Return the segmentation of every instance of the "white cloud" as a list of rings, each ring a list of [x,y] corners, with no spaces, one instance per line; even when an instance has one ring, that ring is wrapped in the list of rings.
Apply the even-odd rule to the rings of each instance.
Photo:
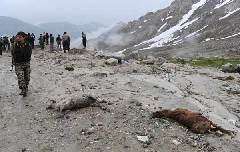
[[[126,21],[130,20],[135,19],[143,15],[149,11],[155,11],[169,5],[172,0],[117,0],[119,1],[111,0],[0,0],[0,16],[8,16],[15,17],[34,24],[45,22],[65,21],[69,21],[77,24],[90,22],[94,21],[99,22],[112,24],[113,23],[121,21]]]

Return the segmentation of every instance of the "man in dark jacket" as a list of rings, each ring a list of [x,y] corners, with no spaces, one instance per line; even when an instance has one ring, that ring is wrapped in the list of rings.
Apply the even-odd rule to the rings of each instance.
[[[62,40],[59,34],[57,38],[56,37],[57,47],[61,49],[61,44]]]
[[[45,38],[46,45],[50,44],[49,43],[49,35],[50,34],[46,33]]]
[[[52,52],[54,48],[54,37],[51,33],[50,35],[50,51]]]
[[[16,41],[14,44],[14,46],[12,52],[12,56],[15,67],[15,71],[18,79],[19,90],[20,88],[22,90],[20,94],[18,95],[22,95],[24,97],[28,96],[27,95],[28,90],[28,86],[30,79],[30,74],[31,70],[30,67],[30,63],[32,52],[31,46],[30,43],[25,40],[26,36],[27,35],[23,32],[18,32],[16,39]]]
[[[82,43],[84,47],[84,50],[86,48],[87,38],[86,39],[86,35],[83,31],[82,34]]]
[[[0,55],[2,55],[3,42],[2,38],[0,36]]]

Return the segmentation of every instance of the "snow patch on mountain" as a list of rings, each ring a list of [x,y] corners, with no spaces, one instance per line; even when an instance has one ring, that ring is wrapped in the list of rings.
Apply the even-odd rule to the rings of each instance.
[[[222,2],[220,4],[216,5],[217,6],[213,9],[217,9],[223,6],[232,2],[234,1],[232,0],[222,0]]]
[[[187,38],[187,39],[192,37],[197,36],[197,34],[209,26],[207,25],[205,26],[199,30],[196,31],[186,36],[185,38]]]
[[[230,16],[236,12],[240,10],[240,8],[238,8],[233,11],[229,12],[224,16],[218,19],[220,20],[224,19]]]
[[[182,29],[187,27],[191,24],[198,20],[198,18],[195,19],[189,22],[187,22],[189,19],[197,9],[204,5],[207,1],[208,0],[201,0],[197,3],[192,5],[192,9],[186,14],[183,17],[179,23],[173,27],[157,36],[149,40],[143,42],[138,45],[140,45],[148,43],[152,43],[149,47],[145,48],[142,49],[149,49],[157,47],[161,47],[163,44],[168,42],[171,41],[175,32]]]
[[[162,32],[160,31],[168,24],[167,23],[163,24],[159,29],[158,32]]]

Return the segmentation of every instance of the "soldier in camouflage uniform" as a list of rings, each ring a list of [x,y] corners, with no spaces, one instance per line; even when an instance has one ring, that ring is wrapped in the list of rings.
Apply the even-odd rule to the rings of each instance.
[[[30,74],[31,70],[30,67],[30,63],[32,52],[31,46],[30,43],[25,40],[26,35],[25,34],[24,32],[18,32],[17,36],[16,41],[14,44],[12,52],[13,61],[15,66],[15,70],[18,80],[19,89],[21,89],[22,90],[20,94],[18,95],[21,95],[26,98],[28,90],[28,86],[30,79]]]

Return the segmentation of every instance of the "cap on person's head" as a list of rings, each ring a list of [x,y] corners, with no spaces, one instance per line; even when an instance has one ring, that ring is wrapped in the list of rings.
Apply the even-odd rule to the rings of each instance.
[[[20,36],[25,37],[27,35],[23,32],[21,31],[17,33],[17,36]]]
[[[64,34],[67,34],[67,32],[64,32]]]
[[[52,34],[49,35],[52,36]]]

